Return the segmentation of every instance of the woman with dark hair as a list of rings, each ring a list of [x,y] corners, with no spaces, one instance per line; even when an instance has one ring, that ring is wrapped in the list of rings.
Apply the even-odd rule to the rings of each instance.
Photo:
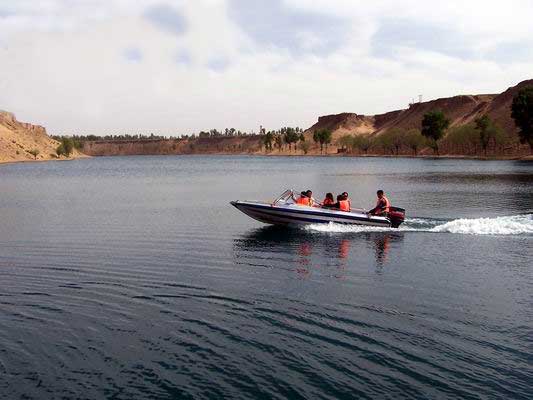
[[[332,193],[327,193],[322,203],[322,207],[329,208],[331,208],[335,203],[335,201]]]
[[[350,212],[351,211],[351,207],[350,202],[348,198],[348,194],[349,193],[345,192],[339,196],[342,196],[338,202],[339,206],[339,210],[342,211]]]
[[[308,206],[313,206],[314,200],[313,202],[312,193],[311,189],[306,191],[302,191],[299,198],[295,201],[297,205]]]

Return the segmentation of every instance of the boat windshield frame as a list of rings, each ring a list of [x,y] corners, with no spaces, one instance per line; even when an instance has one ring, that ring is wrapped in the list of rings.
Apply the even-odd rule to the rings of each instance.
[[[295,200],[294,197],[294,191],[291,189],[287,189],[275,200],[272,203],[273,206],[280,202],[280,201],[284,201],[286,202],[290,199]]]

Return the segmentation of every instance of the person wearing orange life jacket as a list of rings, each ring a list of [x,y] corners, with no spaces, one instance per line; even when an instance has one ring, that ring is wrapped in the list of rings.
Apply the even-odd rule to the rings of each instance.
[[[322,207],[329,208],[331,208],[335,203],[334,198],[332,193],[327,193],[325,198],[322,203]]]
[[[341,196],[341,197],[338,203],[339,205],[339,210],[341,211],[350,212],[351,210],[351,205],[348,197],[348,193],[346,192],[344,192]]]
[[[310,190],[305,191],[301,192],[300,197],[296,200],[296,204],[298,205],[307,206],[312,206],[313,204],[312,193],[313,192]]]
[[[347,192],[343,192],[342,195],[348,203],[350,209],[351,211],[351,202],[349,198],[349,196]]]
[[[376,215],[381,216],[386,216],[390,211],[390,203],[386,196],[384,194],[383,190],[378,190],[377,193],[377,200],[376,207],[369,211],[368,214]]]

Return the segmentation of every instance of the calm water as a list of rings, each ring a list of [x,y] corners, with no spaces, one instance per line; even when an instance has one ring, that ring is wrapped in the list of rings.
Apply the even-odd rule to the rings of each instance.
[[[192,398],[413,398],[510,399],[531,398],[533,387],[533,167],[532,163],[401,159],[192,157],[123,157],[0,166],[0,398],[88,398],[149,399]],[[407,208],[410,218],[400,230],[317,225],[303,230],[267,228],[227,204],[234,199],[271,199],[289,187],[302,190],[350,192],[353,204],[371,208],[376,188],[384,188],[394,204]]]

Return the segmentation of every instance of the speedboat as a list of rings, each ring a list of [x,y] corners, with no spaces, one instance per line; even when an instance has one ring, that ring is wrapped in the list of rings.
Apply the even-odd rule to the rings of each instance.
[[[388,227],[398,228],[405,218],[405,209],[397,207],[391,207],[388,216],[378,216],[370,215],[363,209],[352,208],[350,212],[316,206],[305,206],[296,204],[293,190],[287,190],[272,203],[257,201],[232,201],[229,203],[245,214],[256,220],[267,224],[280,225],[300,225],[322,223],[333,223]]]

